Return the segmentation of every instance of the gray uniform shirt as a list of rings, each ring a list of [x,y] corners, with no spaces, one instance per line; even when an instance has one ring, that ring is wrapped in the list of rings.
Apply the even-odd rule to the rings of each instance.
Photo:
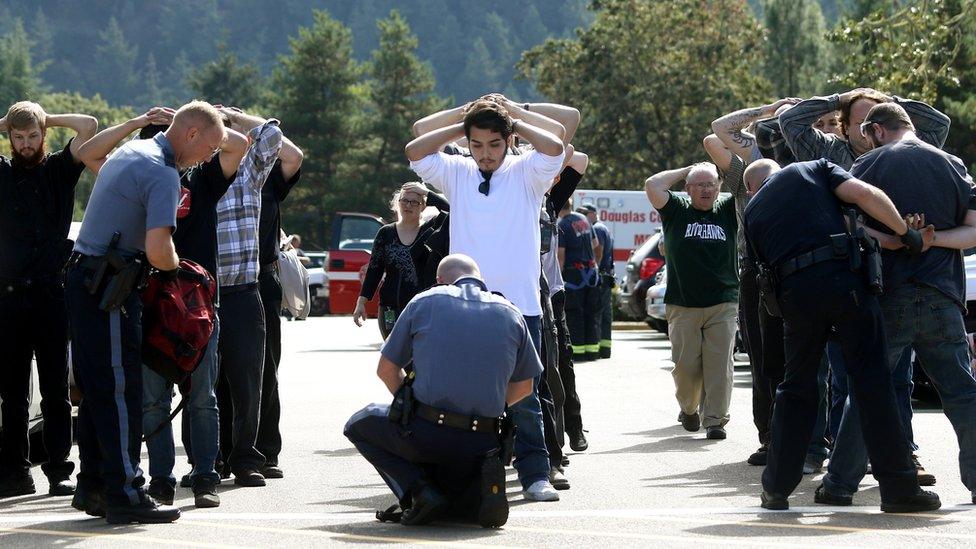
[[[413,359],[416,376],[413,385],[416,399],[424,404],[460,414],[493,417],[503,415],[507,383],[534,378],[542,373],[542,366],[523,317],[517,308],[504,298],[486,291],[482,282],[473,278],[466,278],[453,285],[434,287],[415,296],[404,309],[381,351],[384,357],[402,367]]]
[[[178,172],[175,165],[172,147],[164,134],[160,133],[152,139],[132,140],[121,146],[109,157],[100,170],[87,206],[74,251],[93,256],[104,255],[115,231],[121,233],[119,250],[132,253],[145,251],[146,232],[151,229],[176,226],[176,216],[180,185]]]

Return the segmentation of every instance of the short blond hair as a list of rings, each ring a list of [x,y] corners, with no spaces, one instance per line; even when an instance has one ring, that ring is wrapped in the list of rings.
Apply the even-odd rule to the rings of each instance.
[[[181,106],[176,112],[173,119],[173,124],[200,125],[202,129],[208,129],[216,126],[222,129],[224,126],[223,118],[219,111],[209,103],[203,101],[195,100]]]
[[[8,110],[6,117],[6,121],[8,129],[26,130],[35,124],[42,130],[45,128],[46,118],[46,113],[42,107],[37,103],[29,101],[21,101],[12,105]]]

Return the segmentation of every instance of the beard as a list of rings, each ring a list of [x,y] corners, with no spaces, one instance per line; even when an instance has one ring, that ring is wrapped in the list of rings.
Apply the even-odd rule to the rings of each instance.
[[[46,153],[46,144],[42,141],[38,149],[32,154],[28,156],[25,156],[11,146],[12,151],[11,160],[13,165],[28,168],[33,168],[39,165],[43,160]]]

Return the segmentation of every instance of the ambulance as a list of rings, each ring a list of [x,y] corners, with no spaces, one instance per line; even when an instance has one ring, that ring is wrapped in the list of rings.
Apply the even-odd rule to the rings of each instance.
[[[575,192],[573,196],[574,209],[586,205],[592,205],[596,208],[598,219],[609,228],[614,242],[613,256],[614,260],[614,276],[620,285],[626,278],[626,265],[631,253],[652,236],[661,225],[659,214],[651,205],[644,191],[611,190],[592,190],[582,189]]]

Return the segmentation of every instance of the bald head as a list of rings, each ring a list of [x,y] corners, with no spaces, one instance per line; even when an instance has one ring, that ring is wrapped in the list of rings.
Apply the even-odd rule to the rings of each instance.
[[[173,149],[177,168],[184,169],[206,160],[213,156],[225,138],[225,132],[220,113],[210,104],[200,101],[193,101],[184,105],[177,110],[170,125],[165,134]]]
[[[747,167],[743,175],[743,178],[749,191],[753,193],[757,192],[767,178],[781,170],[780,166],[774,161],[770,159],[761,159],[753,162]]]
[[[480,270],[474,260],[468,256],[461,254],[452,254],[443,258],[438,266],[437,273],[437,282],[443,284],[451,284],[463,277],[472,276],[480,278],[481,276]]]

